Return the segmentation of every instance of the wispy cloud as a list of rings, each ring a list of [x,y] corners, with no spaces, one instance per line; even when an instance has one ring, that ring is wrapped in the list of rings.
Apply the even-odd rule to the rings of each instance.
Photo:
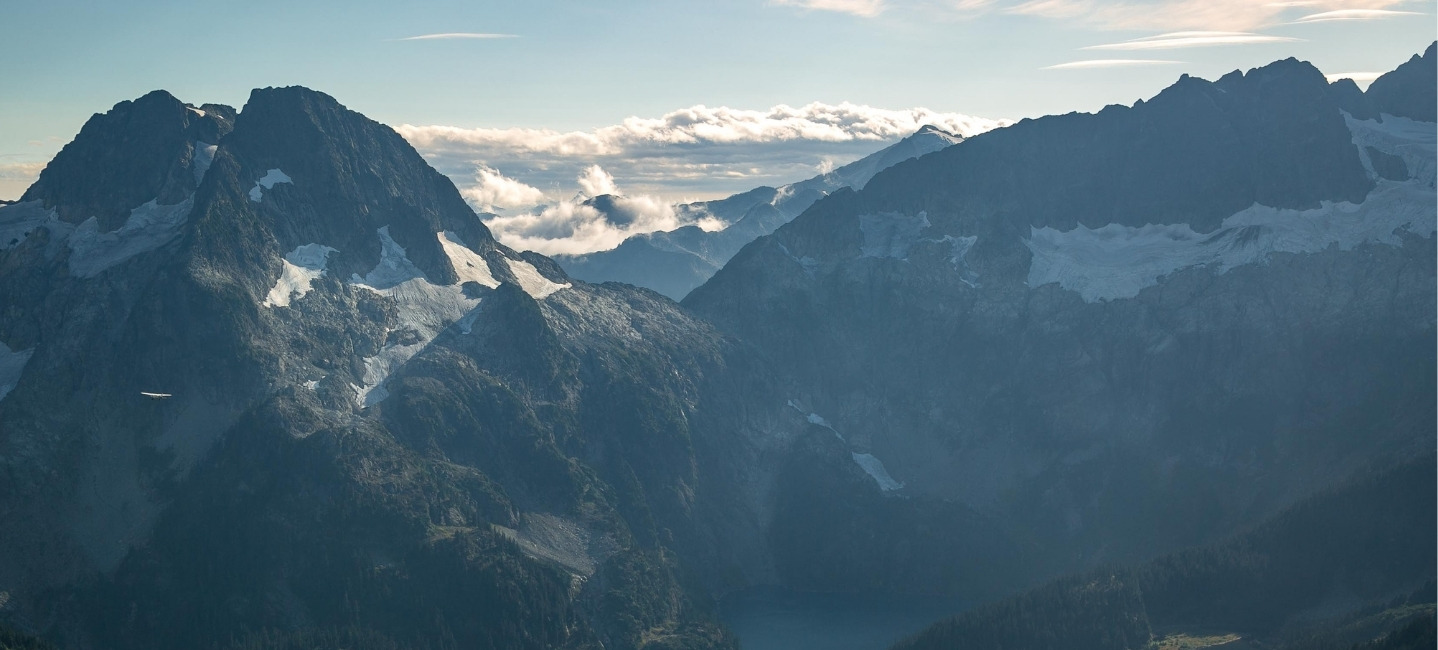
[[[1133,67],[1181,64],[1178,61],[1145,59],[1100,59],[1096,60],[1085,60],[1062,63],[1041,68],[1047,70],[1086,69]]]
[[[1243,32],[1197,31],[1175,32],[1121,42],[1090,46],[1081,49],[1088,50],[1114,50],[1127,51],[1160,50],[1216,46],[1295,42],[1302,39]]]
[[[886,7],[886,0],[771,0],[772,4],[801,7],[806,9],[827,11],[843,13],[864,17],[874,17],[883,12]]]
[[[1379,9],[1342,9],[1312,14],[1298,18],[1294,22],[1298,24],[1337,21],[1375,20],[1403,16],[1410,16],[1425,15],[1417,12]]]
[[[514,34],[492,33],[475,33],[460,32],[456,33],[437,33],[420,35],[395,39],[401,41],[477,39],[481,40],[504,39],[519,38],[519,36]]]
[[[1100,29],[1167,31],[1190,30],[1248,32],[1296,20],[1304,13],[1388,10],[1412,1],[1410,0],[1224,0],[770,0],[770,4],[783,4],[842,11],[858,15],[875,16],[881,11],[901,14],[908,12],[927,17],[945,17],[973,18],[995,14],[1019,15],[1070,22]]]

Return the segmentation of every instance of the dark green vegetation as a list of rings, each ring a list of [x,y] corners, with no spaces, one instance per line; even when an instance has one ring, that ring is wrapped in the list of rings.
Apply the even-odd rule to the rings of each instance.
[[[18,631],[0,624],[0,650],[54,650],[55,646],[45,641]]]
[[[983,648],[1064,648],[1074,650],[1114,650],[1182,646],[1180,638],[1238,638],[1265,648],[1347,648],[1357,641],[1384,637],[1369,648],[1432,632],[1435,562],[1433,549],[1438,546],[1432,519],[1436,509],[1434,459],[1430,456],[1388,470],[1363,473],[1341,487],[1299,502],[1252,530],[1225,541],[1167,555],[1136,567],[1111,569],[1052,582],[1031,591],[961,614],[895,646],[899,650]],[[1375,602],[1382,603],[1333,620],[1334,614]]]

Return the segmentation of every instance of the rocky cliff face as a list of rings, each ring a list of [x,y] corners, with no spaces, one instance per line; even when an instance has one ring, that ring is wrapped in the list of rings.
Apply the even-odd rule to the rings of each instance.
[[[1128,107],[1025,121],[879,173],[861,192],[837,192],[770,236],[750,244],[683,304],[763,351],[785,375],[787,390],[844,434],[851,451],[876,458],[905,493],[952,499],[1034,532],[1053,560],[1067,566],[1143,556],[1233,530],[1370,460],[1432,449],[1434,374],[1434,124],[1388,114],[1365,119],[1342,112],[1339,92],[1308,64],[1290,60],[1211,82],[1186,77],[1151,100]],[[1379,90],[1434,73],[1430,55],[1374,83]]]

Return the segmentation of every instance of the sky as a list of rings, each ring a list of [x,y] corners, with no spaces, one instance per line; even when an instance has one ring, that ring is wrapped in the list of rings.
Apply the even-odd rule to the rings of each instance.
[[[0,0],[0,150],[0,198],[15,199],[92,114],[160,87],[193,104],[212,102],[242,107],[251,88],[304,84],[402,132],[439,170],[449,175],[476,208],[515,217],[547,210],[571,210],[583,197],[613,191],[661,205],[676,201],[715,198],[756,187],[798,181],[881,148],[928,122],[968,135],[1024,117],[1098,109],[1150,97],[1185,73],[1210,79],[1291,56],[1312,62],[1327,74],[1351,75],[1363,84],[1421,51],[1438,36],[1434,0],[722,0],[572,0],[391,2],[348,0],[215,2],[32,0]],[[676,226],[675,215],[660,210],[638,230]]]

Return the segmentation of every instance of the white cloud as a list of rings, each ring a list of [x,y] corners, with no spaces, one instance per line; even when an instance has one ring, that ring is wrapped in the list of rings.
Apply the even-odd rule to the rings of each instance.
[[[762,185],[778,185],[808,178],[825,158],[840,164],[857,159],[930,124],[963,135],[974,135],[1009,122],[918,108],[895,110],[859,105],[814,103],[800,107],[780,105],[762,111],[696,106],[674,111],[656,118],[629,117],[616,124],[585,131],[514,128],[505,129],[402,125],[396,128],[438,169],[466,186],[465,179],[480,177],[482,168],[502,170],[505,175],[545,193],[551,202],[570,195],[576,178],[589,166],[598,164],[629,191],[671,199],[720,197]]]
[[[1178,64],[1183,63],[1178,61],[1142,59],[1102,59],[1098,60],[1085,60],[1062,63],[1041,68],[1047,70],[1084,69],[1090,69],[1145,66]]]
[[[689,225],[671,207],[676,202],[723,197],[763,185],[776,186],[810,178],[824,165],[837,166],[865,156],[929,124],[967,136],[1008,124],[1004,121],[918,108],[895,110],[860,105],[812,103],[798,108],[782,105],[763,110],[694,106],[653,118],[630,117],[615,124],[586,131],[510,128],[505,129],[402,125],[396,129],[433,165],[456,181],[468,201],[478,209],[501,214],[489,225],[501,241],[513,247],[547,253],[580,253],[612,247],[632,234]],[[608,217],[582,202],[605,194],[620,195]],[[700,219],[693,224],[713,230],[724,224]],[[549,208],[526,209],[543,201]]]
[[[495,169],[482,165],[476,170],[474,184],[461,189],[461,195],[478,210],[489,212],[508,209],[527,208],[542,204],[545,200],[545,194],[539,189],[503,175]]]
[[[578,254],[614,248],[629,236],[662,230],[671,230],[686,225],[698,225],[708,230],[723,226],[711,218],[695,220],[692,216],[681,217],[672,204],[660,198],[646,195],[624,196],[613,182],[613,178],[598,165],[590,165],[576,180],[582,192],[574,198],[522,214],[493,216],[485,222],[500,242],[517,249],[535,251],[546,255],[563,254]],[[601,210],[591,198],[609,195]]]
[[[611,174],[602,169],[599,165],[595,164],[588,167],[582,172],[578,179],[580,190],[584,195],[591,198],[603,195],[612,195],[620,193]]]
[[[1188,31],[1175,32],[1126,41],[1085,47],[1080,49],[1089,50],[1114,50],[1129,51],[1175,49],[1212,46],[1295,42],[1301,39],[1244,32]]]
[[[1424,15],[1416,12],[1375,9],[1342,9],[1307,15],[1299,18],[1294,23],[1311,23],[1335,21],[1372,20],[1403,16],[1409,16]]]
[[[773,4],[781,5],[796,6],[807,9],[837,12],[863,17],[873,17],[879,15],[885,8],[885,0],[772,0]]]
[[[433,33],[408,37],[397,39],[403,41],[430,40],[452,40],[467,39],[484,40],[518,38],[519,35],[498,33]]]

